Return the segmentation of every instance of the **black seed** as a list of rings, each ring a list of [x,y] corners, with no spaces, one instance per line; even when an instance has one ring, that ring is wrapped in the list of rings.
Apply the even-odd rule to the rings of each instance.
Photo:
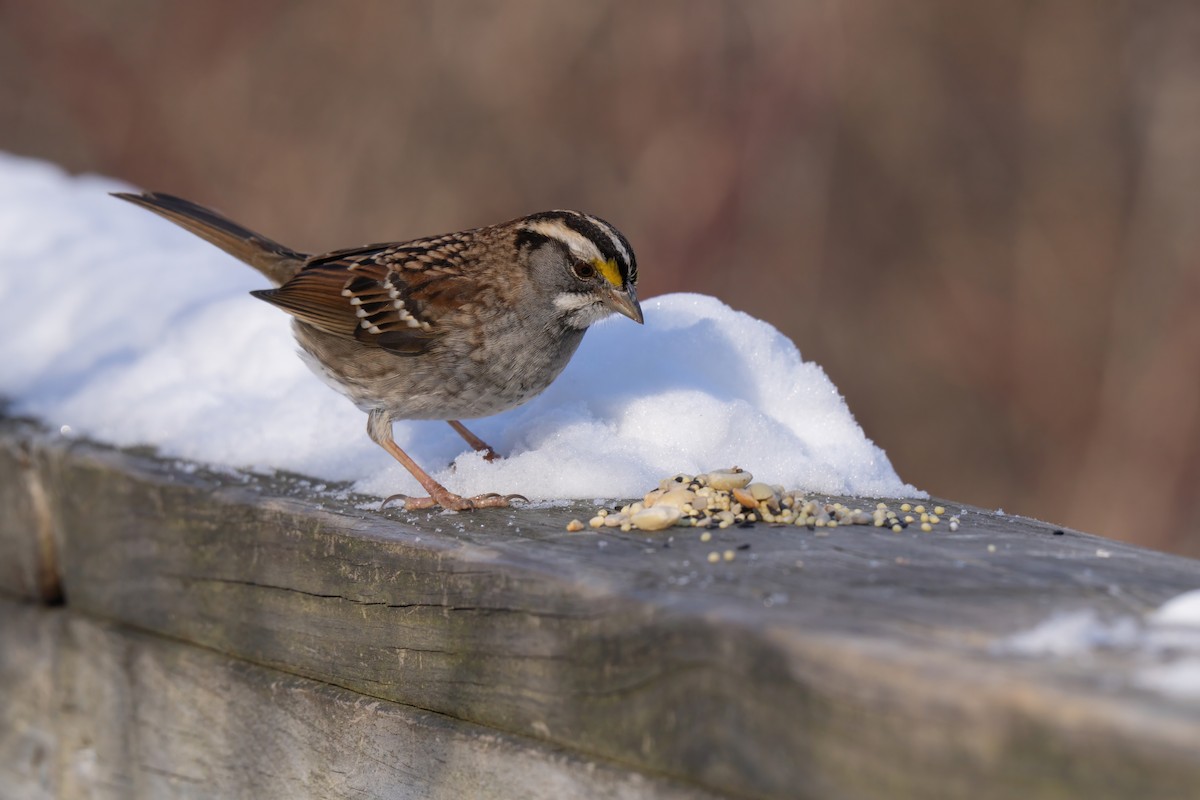
[[[1061,529],[1056,529],[1052,532],[1054,536],[1059,536],[1064,535],[1064,531]]]
[[[744,543],[737,546],[736,550],[747,550],[751,548],[751,543]]]

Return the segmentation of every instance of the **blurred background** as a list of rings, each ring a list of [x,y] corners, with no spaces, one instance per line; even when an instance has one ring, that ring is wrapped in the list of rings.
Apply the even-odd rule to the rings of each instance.
[[[1140,544],[1200,557],[1200,5],[1193,0],[996,2],[638,2],[328,2],[323,1],[0,0],[0,149],[54,161],[73,171],[100,172],[207,203],[295,248],[312,251],[448,231],[556,207],[582,208],[617,223],[638,250],[642,297],[681,290],[709,293],[780,328],[830,374],[868,434],[887,451],[902,478],[943,497],[1037,517]]]

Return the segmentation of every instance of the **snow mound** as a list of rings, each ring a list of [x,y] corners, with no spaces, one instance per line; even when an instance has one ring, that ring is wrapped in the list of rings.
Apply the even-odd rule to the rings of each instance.
[[[197,238],[142,210],[106,195],[129,187],[98,177],[69,177],[51,165],[0,154],[0,394],[12,399],[16,411],[37,415],[53,427],[122,446],[152,444],[164,455],[252,470],[284,469],[328,480],[354,482],[356,490],[380,496],[420,492],[415,480],[365,435],[366,416],[310,373],[296,356],[287,316],[246,293],[266,285],[260,275]],[[740,465],[762,480],[817,492],[895,497],[922,494],[899,479],[884,452],[865,437],[836,388],[818,365],[803,361],[794,344],[768,324],[703,295],[673,294],[644,301],[645,327],[616,317],[594,326],[563,375],[543,394],[520,408],[469,424],[471,429],[508,457],[490,465],[440,422],[403,422],[396,424],[396,442],[451,490],[467,495],[489,492],[520,493],[535,499],[639,496],[667,475]]]

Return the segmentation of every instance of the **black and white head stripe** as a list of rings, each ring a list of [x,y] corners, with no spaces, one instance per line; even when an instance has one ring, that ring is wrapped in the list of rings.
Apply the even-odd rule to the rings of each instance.
[[[619,273],[620,285],[636,285],[637,277],[636,259],[627,239],[612,225],[597,217],[570,210],[557,210],[535,214],[525,219],[521,229],[556,239],[567,245],[575,255],[589,262],[596,261],[613,264]]]

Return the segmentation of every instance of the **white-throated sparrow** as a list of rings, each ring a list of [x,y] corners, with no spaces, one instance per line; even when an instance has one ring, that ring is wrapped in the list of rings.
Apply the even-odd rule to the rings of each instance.
[[[492,415],[519,405],[543,391],[562,371],[589,326],[616,311],[642,323],[642,312],[635,293],[637,274],[635,257],[626,238],[606,221],[575,211],[547,211],[496,225],[405,242],[371,245],[312,256],[290,250],[194,203],[162,193],[122,194],[115,195],[169,219],[257,269],[277,287],[251,293],[291,314],[295,335],[307,365],[368,414],[368,435],[407,468],[430,495],[425,498],[405,498],[408,510],[438,505],[454,510],[507,506],[512,498],[493,495],[464,498],[448,491],[417,465],[394,441],[391,422],[398,419],[443,419],[490,460],[496,453],[457,420]]]

